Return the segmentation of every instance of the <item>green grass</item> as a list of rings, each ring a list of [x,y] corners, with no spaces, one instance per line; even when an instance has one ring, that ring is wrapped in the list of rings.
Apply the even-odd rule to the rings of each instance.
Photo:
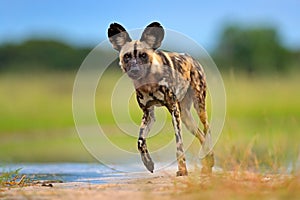
[[[300,94],[297,90],[300,83],[299,77],[291,75],[287,77],[276,76],[264,77],[248,77],[241,75],[233,75],[229,76],[225,76],[225,83],[228,101],[227,112],[227,117],[223,133],[216,147],[216,152],[223,152],[219,155],[220,163],[226,164],[228,162],[232,162],[241,167],[247,167],[251,166],[255,168],[256,165],[262,165],[277,170],[287,167],[287,162],[295,161],[299,153],[299,142],[300,137],[299,133],[300,113]]]
[[[299,130],[300,118],[300,95],[299,91],[300,80],[297,75],[281,76],[277,75],[251,77],[241,74],[223,74],[227,97],[227,115],[223,132],[215,148],[217,164],[225,169],[284,170],[291,164],[296,161],[299,151],[298,141],[300,140]],[[0,119],[0,162],[40,162],[73,161],[94,161],[82,145],[75,129],[72,114],[72,89],[75,78],[75,73],[52,73],[48,74],[0,74],[0,108],[1,112]],[[134,152],[137,138],[126,136],[115,127],[115,121],[110,108],[111,104],[110,98],[116,82],[122,74],[107,72],[100,82],[96,94],[96,113],[101,126],[111,134],[107,135],[113,143]],[[154,150],[162,146],[173,138],[173,132],[169,116],[168,125],[164,127],[162,133],[148,140],[148,146]],[[125,123],[134,123],[139,125],[142,114],[138,107],[134,96],[131,96],[129,106],[130,115],[133,121],[126,119],[124,113],[119,113]],[[191,146],[189,151],[192,155],[196,148],[196,144]],[[158,122],[163,118],[158,117]]]
[[[17,170],[8,171],[4,171],[0,172],[0,188],[5,187],[18,186],[22,186],[24,183],[25,177],[20,175],[19,172],[22,169],[15,169]]]
[[[60,73],[62,74],[0,74],[0,107],[1,111],[0,120],[0,132],[10,132],[40,130],[69,127],[73,126],[72,113],[72,95],[71,97],[74,78],[74,74]]]

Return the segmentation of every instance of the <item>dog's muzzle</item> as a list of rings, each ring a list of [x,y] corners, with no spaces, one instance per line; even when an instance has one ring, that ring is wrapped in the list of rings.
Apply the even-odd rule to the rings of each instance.
[[[135,68],[131,68],[127,73],[129,77],[134,79],[138,78],[141,74],[140,73],[140,68],[139,70],[136,66]]]
[[[136,63],[132,63],[132,64],[130,68],[127,72],[127,73],[129,77],[136,80],[141,78],[142,77],[144,72],[142,71],[144,70],[140,68]]]

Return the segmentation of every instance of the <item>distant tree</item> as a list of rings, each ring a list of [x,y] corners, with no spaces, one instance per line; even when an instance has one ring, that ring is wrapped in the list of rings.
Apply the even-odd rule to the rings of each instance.
[[[285,71],[289,66],[290,57],[290,53],[280,42],[278,34],[276,30],[272,28],[267,28],[263,27],[259,28],[242,28],[238,26],[227,26],[223,31],[221,35],[219,43],[214,53],[215,59],[218,66],[222,69],[228,69],[232,68],[236,70],[242,70],[246,71],[250,73],[258,72]]]
[[[87,48],[75,48],[73,47],[58,41],[48,40],[29,40],[19,45],[13,44],[8,44],[0,46],[0,70],[65,70],[73,70],[78,68],[91,49]]]

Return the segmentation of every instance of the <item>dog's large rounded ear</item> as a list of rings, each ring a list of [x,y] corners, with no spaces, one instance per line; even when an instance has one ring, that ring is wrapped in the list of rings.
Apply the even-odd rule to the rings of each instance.
[[[154,22],[150,24],[145,28],[145,29],[142,34],[140,41],[143,41],[147,43],[151,48],[155,49],[159,48],[164,37],[164,30],[162,26],[158,22]]]
[[[125,44],[126,43],[132,41],[129,35],[125,29],[124,27],[117,23],[112,23],[108,29],[108,35],[109,39],[112,44],[113,48],[117,50],[118,51],[122,50],[121,49]]]

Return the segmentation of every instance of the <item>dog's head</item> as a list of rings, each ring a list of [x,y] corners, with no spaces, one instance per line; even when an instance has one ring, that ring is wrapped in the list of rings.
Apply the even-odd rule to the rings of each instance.
[[[119,51],[119,55],[120,63],[119,63],[123,71],[127,73],[129,77],[136,80],[142,78],[150,68],[152,64],[152,57],[153,53],[156,49],[160,47],[162,41],[164,36],[164,31],[162,26],[157,22],[153,22],[146,27],[142,34],[140,40],[132,40],[127,32],[124,27],[117,23],[110,24],[108,31],[108,35],[109,39],[112,44],[113,48]]]

